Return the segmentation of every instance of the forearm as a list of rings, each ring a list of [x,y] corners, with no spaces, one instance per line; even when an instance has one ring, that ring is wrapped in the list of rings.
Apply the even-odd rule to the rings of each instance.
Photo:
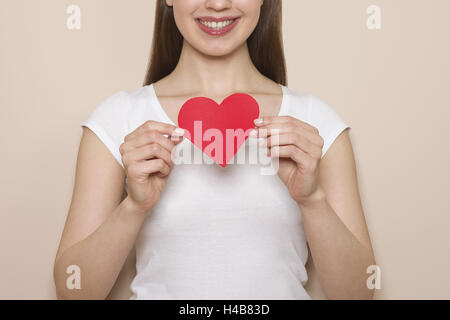
[[[145,218],[145,214],[137,211],[127,197],[120,204],[97,230],[83,240],[75,244],[67,249],[56,259],[54,269],[54,277],[58,299],[103,299],[107,297],[127,257],[135,242],[137,236]],[[75,265],[79,267],[81,272],[81,289],[75,289],[69,290],[66,286],[66,281],[69,276],[66,272],[68,266]]]
[[[313,200],[306,204],[299,204],[303,219],[304,228],[307,239],[315,266],[318,272],[320,282],[327,297],[331,299],[371,299],[373,295],[373,291],[367,288],[366,281],[368,276],[366,272],[367,267],[375,264],[373,253],[371,247],[361,243],[345,225],[328,203],[324,192],[320,189]]]

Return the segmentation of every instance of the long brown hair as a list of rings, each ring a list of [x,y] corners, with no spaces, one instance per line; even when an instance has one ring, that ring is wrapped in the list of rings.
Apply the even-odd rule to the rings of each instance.
[[[278,83],[283,85],[287,85],[286,72],[286,66],[283,46],[282,29],[282,0],[264,0],[259,21],[254,31],[250,36],[247,41],[250,56],[252,61],[260,73]],[[156,6],[154,31],[151,56],[149,62],[144,85],[149,85],[163,78],[171,73],[175,68],[180,58],[183,42],[183,38],[177,27],[174,19],[173,8],[166,5],[166,0],[158,0]]]

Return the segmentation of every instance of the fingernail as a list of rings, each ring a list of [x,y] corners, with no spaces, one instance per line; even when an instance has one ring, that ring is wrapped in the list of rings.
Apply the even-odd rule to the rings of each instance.
[[[257,118],[259,119],[255,119],[254,122],[256,125],[259,125],[263,123],[263,119],[261,118]]]
[[[179,136],[183,136],[185,132],[185,130],[181,128],[176,128],[173,132],[173,134]]]

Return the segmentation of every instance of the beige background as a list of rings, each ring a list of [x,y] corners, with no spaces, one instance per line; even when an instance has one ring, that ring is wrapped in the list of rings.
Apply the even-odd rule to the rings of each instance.
[[[290,88],[315,94],[335,108],[352,127],[351,136],[356,154],[362,199],[378,263],[382,271],[381,289],[376,292],[377,299],[450,298],[450,203],[448,199],[450,175],[450,152],[448,147],[450,107],[450,67],[449,20],[450,0],[340,0],[284,0],[284,36]],[[143,79],[152,38],[154,0],[70,0],[0,0],[0,130],[2,181],[0,188],[0,298],[51,299],[55,297],[52,276],[53,261],[71,198],[76,157],[82,130],[80,124],[101,101],[115,92],[139,87]],[[382,30],[371,31],[366,28],[366,9],[371,4],[380,5],[382,10]],[[69,31],[66,26],[68,4],[78,4],[82,11],[81,31]],[[127,297],[133,262],[131,258],[111,297]],[[322,296],[313,271],[308,289],[316,299]]]

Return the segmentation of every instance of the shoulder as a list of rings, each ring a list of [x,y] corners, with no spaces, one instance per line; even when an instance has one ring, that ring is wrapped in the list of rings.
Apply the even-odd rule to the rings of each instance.
[[[281,109],[280,115],[289,115],[297,118],[303,121],[308,121],[310,100],[310,95],[299,91],[295,91],[283,85],[284,94],[282,110]]]
[[[134,89],[119,91],[107,97],[99,104],[95,107],[90,116],[90,119],[109,126],[121,131],[122,135],[132,131],[147,120],[160,120],[161,117],[156,106],[153,94],[150,86],[145,86]]]
[[[288,99],[288,103],[286,109],[286,113],[291,116],[295,117],[317,128],[324,141],[322,156],[323,157],[336,138],[341,132],[350,127],[337,110],[321,99],[316,96],[309,93],[304,93],[299,91],[295,91],[286,87],[286,91]]]
[[[119,146],[123,141],[125,136],[134,130],[148,119],[156,118],[154,110],[150,105],[152,103],[151,94],[148,87],[143,87],[133,90],[123,90],[115,93],[106,98],[97,105],[86,119],[80,125],[92,130],[108,148],[112,153],[119,163],[123,166],[119,150]]]
[[[150,95],[147,87],[142,87],[137,89],[129,90],[125,90],[119,91],[105,98],[94,110],[94,112],[105,113],[112,115],[124,115],[128,113],[133,111],[141,104],[145,102],[149,99]]]

